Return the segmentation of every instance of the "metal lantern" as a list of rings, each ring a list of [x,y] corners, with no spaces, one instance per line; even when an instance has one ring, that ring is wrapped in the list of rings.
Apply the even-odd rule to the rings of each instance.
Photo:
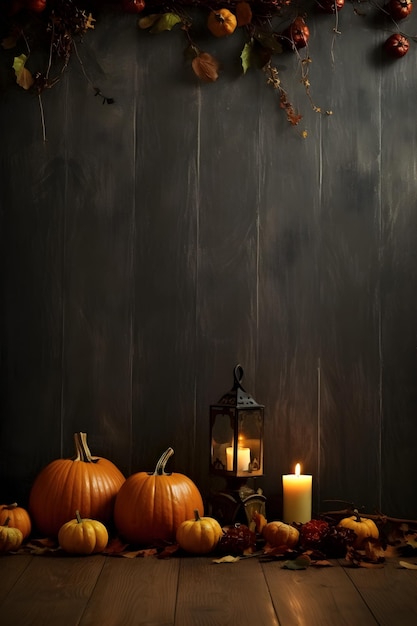
[[[225,524],[233,523],[238,521],[250,525],[254,511],[265,514],[265,497],[260,489],[256,491],[245,483],[249,480],[263,475],[263,444],[264,422],[264,406],[257,403],[251,395],[242,387],[243,369],[239,364],[234,367],[234,387],[215,404],[210,406],[210,472],[226,478],[227,486],[224,491],[213,495],[211,499],[211,514]]]

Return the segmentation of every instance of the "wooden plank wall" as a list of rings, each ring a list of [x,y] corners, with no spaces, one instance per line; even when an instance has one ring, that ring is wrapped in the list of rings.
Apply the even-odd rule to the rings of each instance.
[[[232,386],[232,368],[240,362],[245,370],[244,385],[266,408],[265,443],[265,475],[259,482],[268,497],[268,516],[280,515],[281,477],[301,461],[305,472],[314,475],[314,510],[322,509],[324,499],[344,499],[387,514],[417,518],[412,484],[417,462],[413,443],[416,433],[416,207],[415,50],[396,63],[387,63],[379,52],[385,28],[357,15],[350,4],[340,14],[336,37],[334,17],[312,13],[309,70],[312,100],[331,116],[313,111],[300,81],[299,59],[287,52],[276,59],[285,90],[304,117],[298,128],[290,127],[262,71],[240,75],[239,57],[244,41],[239,35],[224,41],[201,37],[201,47],[218,56],[224,66],[220,80],[211,86],[198,83],[183,58],[184,39],[179,31],[153,36],[137,31],[134,16],[106,13],[79,49],[89,76],[116,104],[101,106],[75,59],[61,84],[44,95],[47,142],[43,144],[37,100],[20,91],[6,69],[13,53],[1,51],[0,131],[1,137],[1,353],[0,500],[26,501],[33,478],[46,463],[61,456],[72,456],[72,432],[86,430],[93,452],[112,459],[126,473],[152,468],[160,453],[171,444],[176,452],[170,468],[191,475],[206,496],[215,483],[208,473],[208,407]],[[406,22],[411,33],[417,16]]]

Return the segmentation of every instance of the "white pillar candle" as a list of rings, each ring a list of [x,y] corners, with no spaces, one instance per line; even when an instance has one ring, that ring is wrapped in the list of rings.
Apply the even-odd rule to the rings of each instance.
[[[240,472],[244,471],[248,472],[250,461],[250,448],[246,447],[238,447],[237,460],[237,471]],[[234,458],[233,447],[226,447],[226,459],[227,463],[226,465],[227,471],[233,471],[233,464]]]
[[[305,523],[311,520],[312,496],[312,475],[300,475],[300,465],[299,462],[296,466],[295,474],[282,475],[283,491],[283,521],[287,523]]]

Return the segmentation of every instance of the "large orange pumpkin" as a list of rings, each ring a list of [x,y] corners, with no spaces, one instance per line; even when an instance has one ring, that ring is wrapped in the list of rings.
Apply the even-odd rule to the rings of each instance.
[[[30,493],[29,504],[29,510],[34,524],[39,532],[49,536],[56,536],[59,530],[63,524],[73,519],[74,511],[79,510],[82,517],[95,519],[105,523],[111,522],[116,494],[126,479],[118,468],[110,461],[101,457],[93,457],[88,447],[86,433],[75,433],[74,437],[76,452],[76,457],[72,459],[58,459],[51,462],[40,472],[35,480]]]
[[[121,487],[116,499],[114,511],[115,526],[122,537],[129,543],[147,545],[163,541],[175,541],[176,531],[182,522],[193,517],[196,509],[201,516],[204,512],[202,497],[197,487],[191,479],[180,473],[165,473],[165,467],[168,460],[174,452],[172,448],[168,448],[159,459],[153,473],[141,472],[131,475]]]
[[[0,525],[5,525],[7,519],[9,519],[8,526],[12,528],[18,528],[22,533],[24,541],[31,534],[31,520],[28,512],[22,507],[20,507],[16,502],[8,505],[4,504],[0,505]]]

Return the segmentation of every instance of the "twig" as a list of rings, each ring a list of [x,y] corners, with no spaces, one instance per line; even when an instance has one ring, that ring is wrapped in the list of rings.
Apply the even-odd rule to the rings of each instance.
[[[45,144],[46,140],[46,129],[44,113],[43,105],[41,95],[41,93],[38,94],[38,99],[40,111],[42,129],[43,141]]]
[[[384,522],[389,522],[399,524],[404,524],[417,525],[417,520],[399,518],[388,516],[382,513],[372,514],[364,513],[360,513],[360,516],[363,517],[374,520],[379,520]],[[319,516],[326,516],[341,517],[353,515],[354,511],[355,510],[349,508],[343,509],[321,512]]]

